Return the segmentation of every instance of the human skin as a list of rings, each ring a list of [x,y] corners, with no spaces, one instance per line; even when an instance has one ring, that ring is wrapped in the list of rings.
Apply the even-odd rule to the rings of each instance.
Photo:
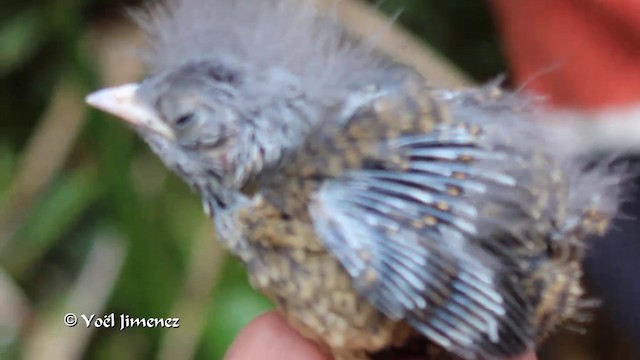
[[[332,360],[329,356],[324,353],[311,341],[303,337],[290,327],[282,317],[276,312],[272,311],[261,315],[241,331],[226,355],[224,360],[252,360],[256,359],[269,360]],[[508,360],[537,360],[535,353],[528,353]],[[411,358],[405,360],[420,360]]]

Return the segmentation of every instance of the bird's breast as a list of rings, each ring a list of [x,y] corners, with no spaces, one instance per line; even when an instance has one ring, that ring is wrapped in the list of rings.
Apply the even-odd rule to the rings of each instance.
[[[254,255],[246,262],[250,280],[253,286],[273,300],[286,316],[290,323],[308,337],[315,339],[333,349],[355,349],[373,351],[386,347],[404,338],[402,334],[408,332],[406,326],[398,322],[387,318],[354,290],[351,279],[342,266],[333,255],[326,251],[316,236],[311,223],[281,213],[278,208],[264,199],[256,201],[251,207],[243,209],[236,214],[237,228],[242,229],[242,236],[251,247]]]

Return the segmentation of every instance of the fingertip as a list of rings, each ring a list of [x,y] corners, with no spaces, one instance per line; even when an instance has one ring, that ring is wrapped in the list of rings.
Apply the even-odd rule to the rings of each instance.
[[[251,360],[255,359],[268,360],[332,360],[316,344],[300,335],[297,331],[290,327],[280,313],[274,311],[270,311],[259,316],[240,332],[225,356],[225,360]],[[508,360],[537,360],[536,353],[532,351]]]
[[[276,360],[330,360],[330,358],[319,349],[316,344],[302,336],[288,325],[281,315],[275,311],[271,311],[259,316],[243,329],[233,343],[225,356],[225,360],[248,360],[253,359]]]

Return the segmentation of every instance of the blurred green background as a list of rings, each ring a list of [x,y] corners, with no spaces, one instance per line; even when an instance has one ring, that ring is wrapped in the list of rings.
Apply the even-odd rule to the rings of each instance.
[[[127,51],[134,46],[123,9],[136,1],[77,0],[33,1],[1,0],[0,13],[0,359],[52,359],[85,358],[97,359],[184,358],[220,359],[239,329],[271,305],[249,287],[243,269],[214,244],[211,225],[205,218],[198,200],[174,175],[167,173],[159,161],[133,133],[109,116],[88,109],[82,101],[86,93],[112,83],[136,80],[132,54]],[[486,3],[472,0],[385,1],[380,7],[389,14],[403,8],[399,21],[474,78],[482,82],[506,71]],[[73,329],[63,326],[63,316],[70,312],[78,314],[127,314],[133,317],[181,317],[181,329],[86,329],[82,321]]]

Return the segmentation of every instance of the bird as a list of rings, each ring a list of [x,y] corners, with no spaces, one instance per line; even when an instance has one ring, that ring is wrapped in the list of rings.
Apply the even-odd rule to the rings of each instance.
[[[619,205],[623,173],[613,171],[608,161],[593,163],[551,122],[541,121],[548,113],[539,97],[502,89],[498,83],[459,89],[436,87],[411,68],[376,50],[376,36],[362,38],[346,32],[336,16],[321,14],[310,2],[287,0],[171,0],[152,3],[133,14],[146,36],[148,45],[140,53],[150,72],[142,81],[101,89],[87,96],[88,104],[123,119],[201,199],[204,211],[215,223],[218,241],[246,266],[251,285],[269,297],[293,327],[340,360],[363,360],[406,349],[433,359],[502,359],[530,351],[561,324],[581,320],[593,301],[583,296],[581,262],[588,250],[588,240],[605,232]]]

